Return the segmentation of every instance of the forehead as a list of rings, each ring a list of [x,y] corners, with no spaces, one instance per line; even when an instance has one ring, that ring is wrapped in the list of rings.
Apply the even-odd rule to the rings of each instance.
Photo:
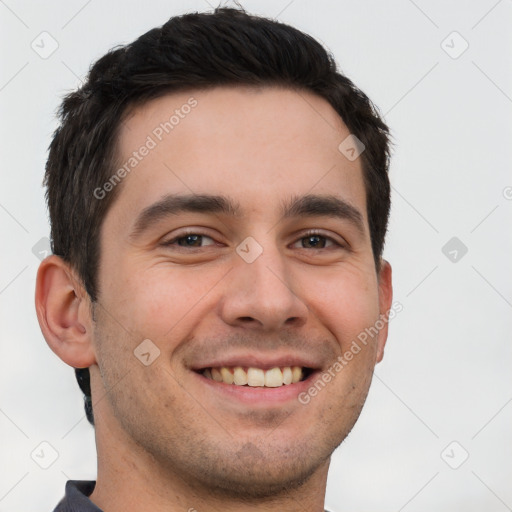
[[[309,92],[273,87],[258,88],[246,87],[220,87],[207,90],[195,90],[169,94],[147,102],[131,111],[120,126],[118,146],[118,166],[126,169],[117,203],[129,205],[133,215],[167,194],[221,194],[236,198],[243,213],[256,212],[270,215],[282,205],[283,197],[296,197],[308,194],[334,194],[359,208],[365,218],[365,195],[360,157],[352,162],[337,148],[350,134],[340,117],[324,99]]]

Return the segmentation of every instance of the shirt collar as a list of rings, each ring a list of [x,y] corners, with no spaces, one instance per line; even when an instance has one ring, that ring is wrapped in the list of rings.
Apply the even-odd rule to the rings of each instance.
[[[89,498],[95,487],[97,481],[83,480],[68,480],[65,489],[65,495],[56,507],[53,512],[103,512]]]
[[[66,482],[65,495],[54,510],[53,512],[104,512],[94,504],[89,498],[95,487],[97,481],[79,480],[70,480]],[[326,509],[324,512],[328,512]]]

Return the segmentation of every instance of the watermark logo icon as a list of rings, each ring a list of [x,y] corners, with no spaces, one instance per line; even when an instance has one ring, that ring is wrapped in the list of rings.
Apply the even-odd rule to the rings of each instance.
[[[262,246],[252,237],[250,236],[246,238],[237,246],[236,251],[241,258],[248,263],[252,263],[262,254],[263,250]]]
[[[59,454],[55,448],[47,441],[42,441],[31,453],[31,458],[43,469],[47,469],[59,458]]]
[[[364,143],[356,136],[351,134],[347,137],[339,144],[338,149],[349,161],[354,161],[365,151],[365,147]]]
[[[467,254],[468,250],[467,246],[457,237],[453,236],[442,248],[442,253],[453,263],[457,263]]]
[[[43,59],[47,59],[58,49],[59,45],[56,39],[52,35],[45,31],[42,31],[31,43],[31,48]]]
[[[455,470],[459,468],[469,458],[469,454],[465,448],[457,441],[452,441],[441,453],[440,455],[443,461],[451,468]]]
[[[160,355],[160,349],[149,339],[144,339],[134,350],[134,354],[144,366],[148,366],[152,364]]]
[[[46,237],[42,237],[32,248],[32,253],[41,261],[51,254],[51,247],[50,240]]]
[[[441,43],[441,47],[445,52],[449,56],[453,59],[457,59],[469,48],[469,44],[465,38],[461,34],[456,31],[452,31]]]

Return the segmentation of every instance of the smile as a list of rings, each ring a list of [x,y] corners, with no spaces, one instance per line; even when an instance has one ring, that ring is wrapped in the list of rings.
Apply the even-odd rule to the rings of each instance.
[[[200,373],[204,376],[209,379],[227,384],[233,384],[238,386],[265,387],[274,388],[297,383],[308,377],[312,370],[308,368],[297,366],[292,366],[274,367],[266,370],[254,367],[243,367],[239,366],[231,367],[216,367],[206,368]]]

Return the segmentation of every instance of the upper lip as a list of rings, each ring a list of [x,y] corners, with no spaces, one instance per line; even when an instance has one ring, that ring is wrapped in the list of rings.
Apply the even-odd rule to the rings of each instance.
[[[205,370],[205,368],[220,367],[234,367],[238,366],[259,368],[267,370],[275,367],[296,366],[314,369],[316,370],[321,368],[321,364],[310,357],[296,354],[267,355],[254,353],[247,353],[236,355],[234,354],[220,358],[212,359],[211,361],[203,362],[191,365],[191,369],[195,371]]]

